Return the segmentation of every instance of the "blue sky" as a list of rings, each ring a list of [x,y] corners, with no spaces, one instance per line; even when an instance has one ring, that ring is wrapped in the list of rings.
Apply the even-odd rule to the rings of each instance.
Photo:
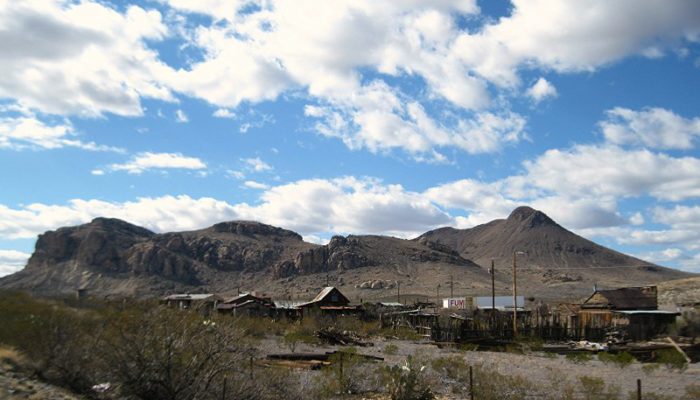
[[[88,222],[99,215],[121,218],[159,232],[198,229],[223,220],[252,219],[294,230],[310,241],[324,243],[334,234],[385,234],[408,238],[444,225],[466,228],[508,215],[515,206],[527,204],[541,210],[566,227],[601,244],[665,265],[700,273],[700,98],[700,4],[696,1],[446,1],[324,1],[168,0],[128,2],[47,0],[0,3],[0,276],[21,269],[31,252],[37,235],[47,230]]]

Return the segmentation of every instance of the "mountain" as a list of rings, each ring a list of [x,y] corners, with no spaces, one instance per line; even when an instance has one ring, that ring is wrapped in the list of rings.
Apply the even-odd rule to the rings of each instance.
[[[521,264],[551,269],[584,268],[620,266],[643,266],[656,267],[654,264],[626,255],[602,246],[568,231],[543,213],[526,206],[516,208],[506,219],[500,219],[469,229],[440,228],[421,235],[417,240],[425,240],[442,244],[456,250],[462,257],[470,259],[483,266],[487,266],[491,259],[502,260],[511,259],[514,252],[525,253],[517,256]]]
[[[395,298],[393,288],[399,285],[403,293],[425,298],[448,288],[456,294],[482,294],[490,289],[491,279],[486,267],[495,259],[497,291],[508,293],[511,281],[510,261],[514,251],[527,253],[518,257],[518,286],[543,298],[555,298],[588,292],[593,283],[617,286],[652,283],[692,276],[686,273],[658,266],[606,248],[571,233],[540,212],[527,207],[519,207],[506,220],[498,220],[466,230],[443,228],[428,232],[413,240],[371,235],[334,236],[327,245],[307,243],[295,232],[252,221],[221,222],[203,230],[157,234],[119,219],[97,218],[84,225],[62,228],[39,235],[34,252],[24,270],[0,279],[0,288],[28,290],[38,295],[54,295],[74,293],[76,289],[86,289],[93,295],[150,297],[175,292],[233,292],[237,290],[261,290],[277,296],[305,298],[327,284],[343,286],[343,291],[355,298]]]
[[[222,222],[202,230],[186,232],[157,234],[119,219],[98,218],[81,226],[62,228],[39,235],[34,252],[23,270],[0,280],[0,288],[25,289],[38,294],[49,295],[72,292],[81,287],[108,295],[149,295],[175,291],[199,291],[203,289],[230,290],[240,283],[241,275],[254,274],[264,280],[277,280],[294,276],[341,271],[380,265],[401,265],[412,262],[443,262],[478,267],[451,250],[437,245],[430,246],[420,243],[390,237],[376,236],[334,236],[326,246],[307,243],[295,232],[251,221]]]

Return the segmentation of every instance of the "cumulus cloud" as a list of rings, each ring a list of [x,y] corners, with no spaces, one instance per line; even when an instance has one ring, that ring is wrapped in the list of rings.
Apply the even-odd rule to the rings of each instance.
[[[112,171],[125,171],[131,174],[140,174],[147,170],[160,169],[175,169],[198,170],[206,169],[206,164],[198,158],[185,156],[179,153],[160,153],[144,152],[136,155],[124,164],[112,164],[108,167]]]
[[[696,142],[700,136],[700,118],[687,119],[663,108],[649,108],[639,111],[618,107],[606,112],[606,119],[600,123],[601,131],[608,142],[620,145],[631,145],[659,149],[679,149],[686,150],[694,148]]]
[[[0,277],[8,275],[18,271],[22,269],[26,264],[31,254],[14,250],[0,250]]]
[[[556,95],[556,89],[542,77],[531,88],[521,88],[519,70],[536,66],[561,72],[592,70],[632,54],[663,55],[665,50],[699,38],[700,6],[693,0],[635,2],[631,0],[601,3],[514,0],[511,14],[494,21],[472,18],[480,12],[475,0],[421,2],[417,1],[361,0],[326,1],[312,0],[262,2],[252,7],[249,1],[208,0],[194,3],[180,0],[168,0],[168,27],[159,12],[136,6],[115,9],[102,2],[87,0],[79,3],[35,0],[27,2],[5,2],[0,8],[0,18],[5,22],[0,30],[0,95],[29,108],[62,115],[100,116],[104,114],[141,115],[143,97],[175,102],[173,92],[202,99],[217,107],[215,117],[232,118],[232,110],[242,104],[278,99],[283,93],[302,93],[323,108],[307,108],[307,115],[320,119],[316,127],[320,133],[341,139],[352,148],[366,148],[377,153],[400,148],[419,160],[445,161],[439,148],[454,147],[472,154],[497,151],[505,144],[523,139],[524,118],[505,109],[501,96],[525,95],[537,102]],[[174,37],[199,55],[174,68],[164,63],[149,44]],[[400,87],[390,87],[386,77],[415,79],[424,95],[421,99],[401,93]],[[485,23],[474,29],[465,29],[460,22],[466,17]],[[435,116],[425,111],[447,104],[452,112]],[[378,109],[372,106],[383,98],[391,101]],[[242,132],[256,125],[251,121],[241,125]],[[193,18],[192,14],[206,14],[209,18]]]
[[[252,189],[261,190],[268,189],[269,185],[255,181],[254,181],[248,180],[250,181],[245,181],[242,186]]]
[[[417,193],[407,191],[399,185],[383,185],[377,180],[349,178],[330,180],[304,180],[269,188],[262,193],[260,203],[252,205],[246,203],[232,204],[225,201],[208,198],[195,199],[185,195],[144,198],[124,203],[76,199],[64,205],[52,205],[37,203],[15,208],[0,205],[0,237],[8,239],[31,238],[44,231],[87,222],[98,216],[120,218],[158,232],[199,229],[224,220],[241,219],[251,219],[295,230],[301,234],[321,236],[328,232],[345,233],[377,233],[392,234],[403,237],[412,237],[429,229],[451,223],[450,216]]]
[[[129,5],[123,13],[96,1],[68,2],[56,0],[31,0],[19,2],[1,2],[0,7],[0,18],[3,22],[0,34],[0,97],[13,99],[24,106],[48,113],[67,115],[98,116],[106,112],[131,116],[143,114],[140,101],[142,97],[172,101],[174,96],[161,80],[171,73],[169,68],[158,59],[158,54],[147,46],[146,40],[161,40],[168,32],[159,12]]]
[[[218,108],[212,115],[217,118],[221,118],[234,119],[236,118],[236,114],[233,112],[227,109],[223,108]]]
[[[682,40],[697,41],[699,29],[697,22],[700,17],[700,6],[694,0],[682,0],[674,1],[654,0],[641,3],[634,0],[607,2],[577,1],[573,2],[559,2],[555,0],[513,0],[513,13],[486,27],[479,34],[489,46],[489,57],[473,60],[488,76],[490,68],[481,66],[485,63],[489,65],[500,64],[500,69],[530,62],[562,72],[591,70],[633,54],[649,54],[649,49],[656,48],[655,55]]]
[[[455,147],[472,154],[485,153],[497,151],[506,143],[516,143],[525,137],[525,119],[521,115],[511,112],[496,114],[489,112],[478,112],[470,118],[458,118],[448,126],[431,117],[420,103],[404,99],[402,95],[382,81],[374,81],[355,91],[336,96],[324,106],[309,105],[304,109],[305,115],[317,119],[315,129],[324,136],[341,138],[351,149],[365,148],[373,152],[383,152],[398,148],[410,153],[417,159],[439,160],[440,156],[436,149],[450,147]]]
[[[700,197],[700,182],[697,178],[697,172],[700,168],[700,159],[692,157],[673,157],[663,153],[657,153],[647,150],[626,150],[616,146],[578,145],[570,149],[564,150],[555,149],[547,151],[536,159],[525,162],[526,174],[533,184],[540,188],[573,196],[592,196],[634,197],[650,195],[658,199],[675,201]]]
[[[265,172],[272,171],[273,167],[258,157],[252,158],[246,158],[241,160],[245,164],[247,169],[253,172]]]
[[[236,219],[237,214],[233,206],[223,201],[205,197],[196,199],[185,195],[179,196],[145,197],[133,201],[121,202],[113,202],[91,199],[74,199],[63,205],[54,205],[35,203],[14,209],[0,204],[0,237],[8,239],[35,238],[38,234],[64,226],[71,226],[88,222],[97,217],[109,217],[122,219],[158,232],[163,232],[199,229],[226,220]]]
[[[67,147],[72,147],[92,151],[102,151],[125,152],[120,148],[101,145],[91,142],[85,142],[77,139],[77,135],[72,125],[69,121],[63,121],[62,123],[48,124],[40,120],[33,116],[5,117],[0,116],[0,148],[6,148],[16,150],[29,149],[55,149]]]
[[[548,98],[556,97],[558,93],[556,89],[550,82],[545,79],[541,77],[525,92],[536,104]]]
[[[246,218],[261,219],[273,224],[290,228],[306,234],[329,232],[344,233],[376,233],[389,234],[401,237],[412,237],[429,229],[450,223],[452,218],[418,193],[408,191],[399,185],[384,185],[374,179],[361,179],[347,177],[330,180],[316,179],[299,181],[271,188],[262,194],[260,204],[254,206],[242,205],[236,209]]]

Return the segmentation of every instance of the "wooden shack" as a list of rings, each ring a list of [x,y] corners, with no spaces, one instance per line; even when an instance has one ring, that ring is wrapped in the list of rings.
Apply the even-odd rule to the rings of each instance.
[[[341,315],[354,314],[359,311],[359,307],[350,305],[350,300],[338,289],[334,287],[325,287],[319,292],[315,298],[310,301],[301,304],[297,307],[302,311],[302,315],[316,314],[327,315]]]
[[[217,311],[224,314],[231,314],[235,316],[245,316],[272,317],[275,306],[270,297],[261,296],[254,293],[243,293],[229,299],[225,300],[217,305]]]
[[[656,286],[644,286],[642,287],[630,287],[608,290],[596,290],[589,298],[584,301],[578,314],[579,331],[594,340],[600,340],[606,331],[618,330],[626,339],[635,340],[645,340],[667,331],[668,326],[674,322],[678,312],[658,310],[657,290]]]
[[[162,298],[161,302],[169,307],[181,309],[193,309],[206,314],[217,308],[217,306],[223,299],[219,296],[215,294],[172,294]]]

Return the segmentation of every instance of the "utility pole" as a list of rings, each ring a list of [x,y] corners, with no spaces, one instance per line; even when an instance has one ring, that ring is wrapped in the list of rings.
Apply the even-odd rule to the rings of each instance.
[[[525,252],[513,250],[513,272],[512,270],[513,277],[513,323],[514,339],[517,335],[517,292],[516,269],[516,258],[517,254],[526,254]]]
[[[517,336],[517,294],[516,271],[516,257],[517,253],[515,250],[513,253],[513,263],[512,267],[513,283],[513,330],[514,340]]]
[[[492,315],[496,314],[495,313],[495,270],[494,261],[492,258],[491,263],[491,267],[490,271],[491,277],[492,307]]]
[[[400,298],[400,281],[397,281],[397,302],[400,303],[401,303]]]
[[[452,298],[454,297],[453,290],[453,275],[450,275],[450,298]]]
[[[439,308],[440,298],[440,284],[437,285],[436,303],[438,306]]]

